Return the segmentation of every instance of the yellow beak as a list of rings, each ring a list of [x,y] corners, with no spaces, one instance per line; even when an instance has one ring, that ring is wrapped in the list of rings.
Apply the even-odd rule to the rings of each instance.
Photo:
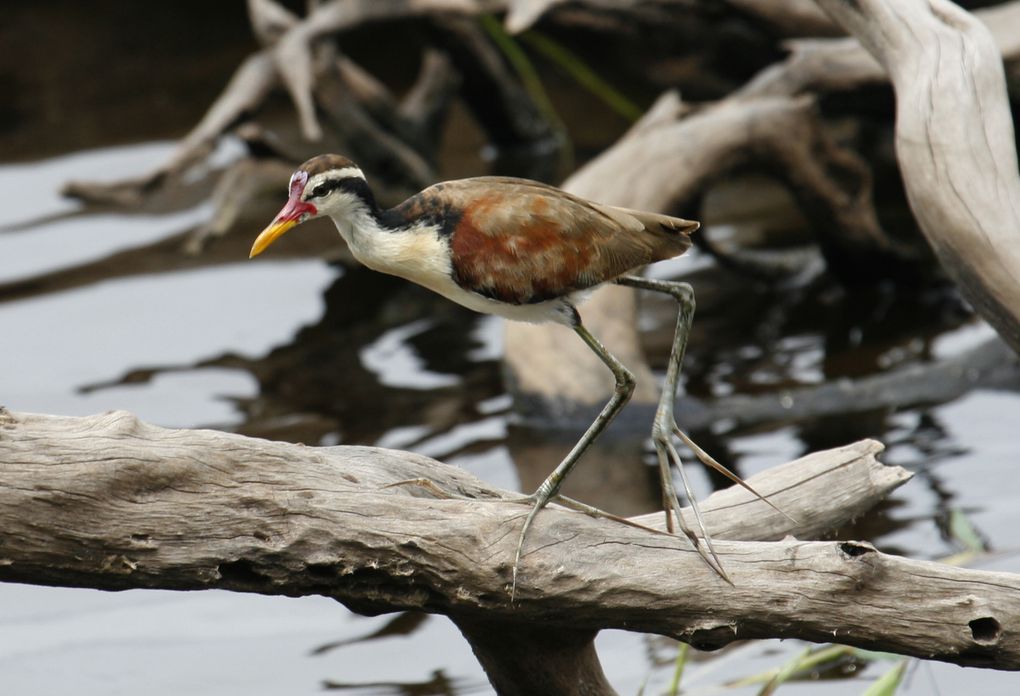
[[[292,197],[276,217],[259,235],[254,242],[249,255],[250,259],[260,254],[281,236],[295,226],[317,213],[315,206],[296,197]]]
[[[254,242],[249,254],[249,258],[253,258],[260,254],[282,235],[298,224],[298,220],[275,220],[261,232]]]

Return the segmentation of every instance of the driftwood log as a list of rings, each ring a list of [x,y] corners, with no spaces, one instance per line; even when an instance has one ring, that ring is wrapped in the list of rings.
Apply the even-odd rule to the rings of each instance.
[[[802,522],[798,528],[741,489],[722,490],[705,501],[707,524],[719,540],[717,547],[735,585],[729,586],[708,570],[686,540],[560,509],[543,512],[527,545],[515,602],[509,596],[510,562],[524,508],[462,470],[405,452],[359,447],[312,448],[211,431],[169,430],[147,425],[122,411],[84,419],[0,412],[0,580],[101,588],[227,589],[294,596],[320,593],[367,614],[410,609],[446,614],[461,627],[500,693],[610,693],[591,643],[598,630],[610,627],[665,634],[708,649],[746,638],[789,637],[854,645],[970,665],[1020,670],[1020,577],[887,556],[865,542],[800,542],[787,534],[815,535],[861,513],[910,474],[875,461],[882,445],[869,441],[809,456],[754,476],[751,482]]]

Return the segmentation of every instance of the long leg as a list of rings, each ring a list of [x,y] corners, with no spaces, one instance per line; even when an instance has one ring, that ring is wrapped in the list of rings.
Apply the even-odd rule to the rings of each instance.
[[[632,373],[614,356],[585,328],[578,317],[574,326],[574,330],[613,373],[616,381],[613,395],[587,430],[562,461],[530,497],[534,504],[525,520],[516,549],[512,574],[511,599],[515,593],[518,567],[526,535],[535,517],[558,493],[564,480],[578,460],[625,405],[632,395],[635,385],[635,379]]]
[[[652,429],[652,438],[658,460],[662,485],[667,529],[673,531],[673,514],[679,526],[708,564],[724,579],[729,580],[705,527],[701,512],[686,475],[682,461],[672,441],[672,437],[676,426],[673,411],[682,363],[695,309],[694,291],[688,283],[648,279],[636,276],[624,276],[616,280],[619,284],[668,294],[675,298],[680,306],[673,343],[667,366],[665,385],[661,395]],[[702,548],[698,538],[685,523],[672,481],[671,464],[676,465],[708,553]]]
[[[616,280],[619,284],[668,294],[675,298],[680,306],[675,335],[667,368],[666,383],[662,393],[653,426],[652,437],[659,463],[668,531],[673,531],[671,508],[680,527],[709,564],[725,579],[729,580],[712,546],[711,539],[705,528],[698,503],[693,494],[680,457],[670,437],[674,434],[687,444],[699,460],[746,489],[767,504],[796,523],[795,519],[791,517],[699,447],[676,425],[673,412],[680,371],[695,308],[693,288],[687,283],[648,279],[636,276],[625,276]],[[711,558],[701,550],[698,539],[686,525],[681,515],[672,480],[671,463],[676,463],[684,487]]]

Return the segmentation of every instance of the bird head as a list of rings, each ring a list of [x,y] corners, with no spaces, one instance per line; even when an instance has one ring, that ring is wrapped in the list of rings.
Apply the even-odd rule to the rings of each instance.
[[[273,220],[257,237],[251,249],[250,258],[260,254],[288,230],[310,219],[325,216],[333,218],[339,225],[360,210],[371,210],[375,205],[362,170],[353,161],[338,155],[320,155],[305,162],[292,175],[289,184],[289,199]]]

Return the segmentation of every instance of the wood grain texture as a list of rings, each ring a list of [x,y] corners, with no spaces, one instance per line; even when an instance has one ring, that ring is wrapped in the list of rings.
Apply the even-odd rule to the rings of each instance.
[[[3,413],[0,424],[0,578],[12,581],[119,589],[141,587],[177,589],[220,588],[283,595],[322,594],[369,613],[411,609],[447,614],[456,620],[500,626],[541,621],[549,630],[590,631],[612,627],[671,635],[707,649],[745,638],[784,637],[840,642],[971,665],[1020,669],[1020,577],[886,556],[865,543],[785,540],[776,542],[718,541],[717,548],[736,585],[728,586],[704,566],[685,540],[557,509],[543,511],[525,549],[517,601],[511,605],[507,589],[516,530],[527,509],[514,503],[480,501],[512,494],[492,489],[459,469],[407,453],[360,447],[311,448],[210,431],[169,430],[150,426],[123,412],[85,418]],[[750,481],[813,530],[838,524],[904,481],[907,473],[874,460],[880,444],[865,441],[759,474]],[[717,539],[752,536],[780,537],[797,530],[742,491],[725,491],[705,501],[708,523]],[[469,498],[447,499],[433,493],[438,490]],[[390,484],[428,478],[430,485]]]
[[[819,4],[852,33],[889,73],[897,98],[896,149],[911,209],[940,262],[966,298],[1014,350],[1020,353],[1020,185],[1015,140],[1000,51],[992,32],[973,16],[946,0],[905,0],[895,3],[870,0],[849,3],[838,0],[819,0]]]

